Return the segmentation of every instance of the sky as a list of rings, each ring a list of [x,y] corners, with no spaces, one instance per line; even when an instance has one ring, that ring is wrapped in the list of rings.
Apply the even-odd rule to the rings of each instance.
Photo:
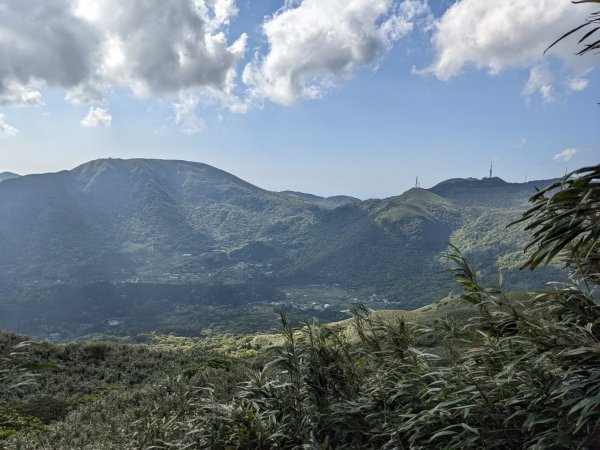
[[[343,194],[364,198],[395,196],[413,186],[417,177],[424,188],[449,178],[487,176],[491,162],[496,176],[514,182],[557,177],[570,170],[600,162],[600,55],[577,56],[579,33],[544,51],[559,36],[583,22],[596,5],[574,5],[568,0],[289,0],[175,0],[167,2],[156,0],[0,0],[0,170],[26,174],[65,170],[94,159],[106,157],[180,159],[208,163],[268,190],[299,190],[325,196]]]

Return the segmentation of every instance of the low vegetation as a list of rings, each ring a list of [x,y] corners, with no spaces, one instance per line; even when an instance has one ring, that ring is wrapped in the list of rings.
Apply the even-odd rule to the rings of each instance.
[[[283,315],[283,335],[249,357],[233,358],[192,345],[177,349],[172,346],[125,346],[102,344],[35,345],[25,349],[32,363],[50,364],[46,371],[39,371],[34,385],[19,382],[32,373],[11,354],[21,338],[5,334],[3,346],[2,389],[0,428],[6,448],[37,449],[160,449],[379,448],[592,449],[600,445],[600,306],[597,293],[600,253],[600,166],[578,170],[532,197],[533,205],[523,219],[534,235],[526,268],[553,261],[567,264],[572,282],[550,285],[548,289],[524,294],[505,293],[500,285],[482,286],[475,271],[455,246],[445,255],[463,292],[460,297],[450,297],[424,310],[423,314],[371,313],[367,307],[355,306],[353,323],[310,324],[295,330]],[[435,314],[451,310],[455,314]]]

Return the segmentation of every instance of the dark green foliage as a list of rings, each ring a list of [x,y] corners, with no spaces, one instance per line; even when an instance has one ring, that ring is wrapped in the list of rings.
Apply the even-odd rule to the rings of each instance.
[[[38,418],[22,414],[16,411],[2,407],[0,407],[0,449],[3,442],[9,437],[21,434],[40,432],[48,432],[49,428],[40,420]]]
[[[24,416],[35,417],[45,424],[49,424],[56,421],[64,418],[72,407],[72,403],[61,398],[46,396],[41,395],[31,398],[27,400],[8,405],[8,410],[12,409]]]
[[[7,329],[14,328],[16,323],[22,332],[39,337],[46,337],[58,331],[61,340],[93,333],[128,335],[153,331],[166,334],[171,332],[185,336],[198,336],[203,328],[218,326],[239,333],[270,330],[277,326],[276,316],[269,307],[267,316],[273,319],[265,323],[264,316],[256,321],[249,319],[251,309],[258,304],[265,305],[281,299],[281,293],[270,283],[257,281],[214,286],[199,284],[152,284],[142,283],[128,284],[100,282],[83,285],[61,286],[24,292],[4,297],[8,304],[0,306],[0,327]],[[236,323],[228,324],[234,318]]]
[[[0,390],[0,415],[6,420],[0,428],[4,438],[19,432],[23,440],[37,439],[40,443],[52,439],[62,441],[58,448],[84,448],[89,445],[93,448],[121,448],[118,440],[136,417],[136,412],[141,406],[160,400],[163,392],[153,386],[168,377],[177,377],[193,366],[193,373],[188,373],[186,379],[193,385],[204,384],[213,379],[221,380],[222,384],[216,391],[220,398],[227,398],[241,379],[245,363],[198,348],[156,347],[111,345],[102,343],[57,345],[43,344],[28,344],[22,337],[12,334],[0,333],[0,358],[14,358],[15,348],[19,348],[19,371],[2,372],[4,384]],[[50,434],[50,429],[42,424],[49,424],[52,428],[67,429],[66,434]],[[21,448],[32,448],[33,444],[25,443]],[[36,444],[47,449],[50,444]]]
[[[98,342],[89,344],[84,347],[84,353],[85,357],[88,361],[97,362],[105,360],[106,357],[111,348],[109,344]]]
[[[35,374],[30,370],[42,367],[32,363],[28,358],[27,350],[34,343],[23,340],[20,342],[11,342],[10,345],[4,345],[3,352],[0,352],[0,393],[4,393],[0,400],[9,393],[16,392],[34,384]]]
[[[536,193],[531,199],[536,205],[525,213],[522,221],[528,221],[527,230],[533,230],[533,239],[527,248],[535,246],[535,250],[527,261],[527,265],[533,269],[542,263],[548,263],[568,247],[568,263],[581,276],[596,277],[600,272],[600,165],[580,169],[571,173],[561,180]]]

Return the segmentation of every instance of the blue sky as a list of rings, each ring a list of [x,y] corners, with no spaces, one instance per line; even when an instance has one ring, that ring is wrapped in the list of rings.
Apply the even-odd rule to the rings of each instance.
[[[115,0],[59,1],[27,0],[20,2],[0,0],[0,67],[0,170],[27,174],[68,169],[92,159],[107,157],[139,157],[195,160],[213,165],[272,191],[290,189],[325,195],[346,194],[363,198],[396,195],[412,186],[417,175],[425,188],[450,177],[485,176],[493,160],[496,174],[511,182],[554,177],[569,169],[599,162],[600,150],[598,57],[575,58],[576,40],[566,41],[544,57],[544,48],[569,28],[581,22],[593,8],[573,5],[567,0],[515,0],[442,2],[375,0],[326,0],[282,1],[184,0],[166,3],[147,0],[123,3]]]

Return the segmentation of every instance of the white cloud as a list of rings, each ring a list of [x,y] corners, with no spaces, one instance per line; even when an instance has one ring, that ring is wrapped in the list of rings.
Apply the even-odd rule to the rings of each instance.
[[[426,0],[405,0],[400,3],[399,9],[401,16],[407,20],[411,21],[418,17],[423,16],[429,20],[432,18],[430,9]]]
[[[119,0],[103,0],[99,16],[91,23],[104,31],[106,37],[101,48],[102,62],[97,74],[100,78],[114,84],[127,85],[138,95],[143,96],[151,94],[173,92],[194,87],[211,87],[215,89],[224,88],[229,70],[233,69],[244,52],[237,48],[232,51],[221,26],[228,22],[228,14],[235,12],[222,1],[185,1],[167,2],[158,7],[155,1],[143,0],[132,2],[123,2]]]
[[[126,1],[118,0],[33,0],[23,1],[0,0],[0,104],[41,104],[41,96],[36,85],[67,90],[66,99],[76,103],[102,102],[106,90],[113,88],[130,88],[137,96],[156,95],[171,95],[187,89],[203,89],[217,93],[217,97],[227,100],[235,89],[236,67],[245,53],[245,34],[230,43],[226,33],[231,17],[238,13],[233,0],[183,0],[164,2],[149,0]]]
[[[0,60],[0,96],[7,96],[7,92],[13,92],[17,89],[29,90],[32,85],[45,84],[50,86],[67,88],[76,85],[87,77],[94,69],[94,62],[97,56],[96,50],[101,40],[101,33],[71,14],[71,0],[57,0],[50,2],[42,0],[32,0],[25,2],[17,2],[6,0],[0,0],[0,52],[3,56]]]
[[[572,157],[578,153],[580,153],[580,150],[575,148],[567,148],[553,156],[553,160],[558,162],[565,163],[569,161]]]
[[[570,79],[568,83],[569,88],[573,91],[581,91],[585,90],[588,86],[589,82],[587,79],[577,77],[573,77],[575,78]]]
[[[5,122],[4,117],[5,119],[5,115],[2,113],[0,113],[0,139],[2,139],[16,136],[19,132],[17,129]]]
[[[430,73],[442,80],[446,80],[459,74],[465,66],[472,65],[480,69],[487,69],[491,75],[496,74],[509,67],[528,67],[537,63],[542,59],[544,50],[563,33],[580,24],[595,7],[591,5],[574,5],[568,0],[495,0],[491,1],[473,0],[462,0],[453,4],[434,25],[434,34],[432,39],[436,53],[435,61],[421,73]],[[570,66],[579,69],[586,65],[594,64],[594,58],[575,56],[576,42],[570,41],[558,44],[549,51]]]
[[[100,127],[98,126],[106,127],[110,127],[112,122],[112,117],[108,110],[103,108],[94,107],[90,107],[88,113],[80,123],[84,127],[91,128]]]
[[[39,91],[12,81],[5,80],[3,83],[0,79],[0,105],[27,106],[38,106],[43,105],[42,96]]]
[[[529,78],[523,89],[521,94],[529,100],[534,94],[539,94],[544,103],[552,103],[555,99],[554,92],[554,88],[552,84],[552,80],[553,78],[547,66],[543,65],[535,65],[530,70]]]
[[[199,96],[196,94],[187,92],[180,95],[180,101],[173,104],[173,108],[175,112],[175,123],[179,126],[181,131],[185,134],[191,135],[196,134],[202,131],[206,128],[205,122],[197,116],[196,109],[199,102]]]
[[[257,56],[254,62],[246,65],[243,74],[243,82],[250,87],[251,96],[258,99],[265,98],[284,105],[289,105],[300,99],[318,98],[329,88],[348,81],[356,70],[376,62],[399,39],[411,31],[415,15],[425,13],[428,9],[424,1],[407,1],[398,6],[391,0],[305,0],[301,2],[286,1],[285,6],[265,22],[262,29],[270,48],[264,57]]]

